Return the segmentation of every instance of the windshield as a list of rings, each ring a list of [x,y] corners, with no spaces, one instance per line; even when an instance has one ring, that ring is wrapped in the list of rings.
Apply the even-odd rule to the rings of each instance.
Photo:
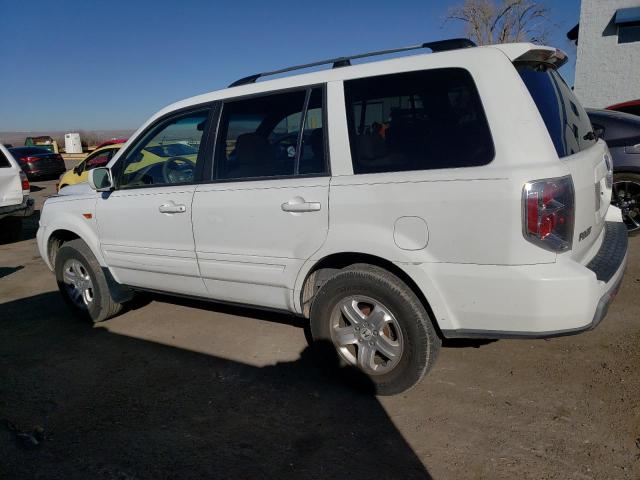
[[[562,78],[554,69],[539,63],[524,63],[515,65],[540,113],[549,133],[559,157],[565,157],[586,149],[595,143],[596,139],[592,132],[592,127],[586,112]]]

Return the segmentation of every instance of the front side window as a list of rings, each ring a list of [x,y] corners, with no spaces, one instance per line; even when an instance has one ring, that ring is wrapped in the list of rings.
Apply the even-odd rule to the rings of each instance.
[[[206,109],[194,113],[184,114],[165,121],[148,132],[120,159],[118,168],[120,180],[119,188],[133,188],[147,186],[157,186],[190,183],[194,181],[194,176],[203,134],[207,127],[210,110]]]
[[[493,160],[494,148],[489,128],[476,87],[469,72],[460,68],[446,68],[396,74],[352,80],[344,82],[350,142],[354,174],[464,167],[484,165]]]
[[[116,149],[106,149],[91,155],[86,159],[83,166],[82,171],[88,171],[98,167],[104,166],[108,163],[115,153]]]
[[[557,72],[552,68],[540,63],[525,63],[515,66],[537,107],[544,122],[559,157],[565,157],[586,149],[595,143],[596,139],[588,116],[576,97]]]
[[[217,179],[226,180],[238,180],[267,177],[284,177],[308,174],[321,174],[326,171],[324,155],[324,135],[322,125],[322,89],[318,89],[279,93],[246,99],[226,102],[223,106],[216,146],[215,166]]]

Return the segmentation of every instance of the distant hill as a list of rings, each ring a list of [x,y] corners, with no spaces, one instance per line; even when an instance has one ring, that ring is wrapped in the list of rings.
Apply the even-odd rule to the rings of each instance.
[[[81,137],[81,141],[85,142],[89,145],[93,145],[112,138],[128,138],[135,130],[70,130],[68,131],[49,131],[27,132],[0,132],[0,143],[7,144],[11,144],[14,146],[23,146],[26,138],[30,136],[50,136],[59,143],[60,147],[64,147],[64,137],[65,133],[76,132],[80,133]]]

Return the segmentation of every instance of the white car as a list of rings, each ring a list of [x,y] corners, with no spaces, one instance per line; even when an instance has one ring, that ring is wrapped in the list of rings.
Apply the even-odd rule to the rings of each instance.
[[[4,146],[0,144],[0,242],[8,242],[18,240],[22,231],[22,218],[31,215],[34,209],[34,200],[29,196],[30,190],[30,184],[25,174],[11,154]]]
[[[261,82],[256,79],[291,69],[249,76],[222,90],[187,99],[167,107],[148,120],[106,166],[90,171],[89,185],[66,189],[46,201],[37,237],[42,258],[55,273],[62,295],[73,309],[98,322],[115,315],[138,289],[288,311],[309,318],[314,339],[332,341],[343,363],[356,366],[369,376],[380,394],[394,394],[414,386],[434,363],[442,338],[540,338],[592,329],[601,321],[623,277],[627,256],[627,234],[618,209],[610,206],[612,171],[606,144],[594,137],[587,115],[555,69],[567,60],[560,50],[525,43],[476,47],[466,40],[451,40],[415,46],[433,49],[431,53],[350,66],[350,56],[330,61],[334,68]]]

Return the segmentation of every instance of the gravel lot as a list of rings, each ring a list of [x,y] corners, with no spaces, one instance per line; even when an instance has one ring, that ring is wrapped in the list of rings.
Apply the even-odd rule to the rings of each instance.
[[[362,392],[312,366],[301,321],[290,316],[163,297],[144,297],[123,315],[94,328],[71,317],[59,296],[53,276],[38,256],[35,240],[37,215],[29,223],[21,242],[0,246],[0,478],[118,479],[175,478],[399,478],[640,479],[640,237],[631,239],[630,264],[622,287],[604,322],[593,332],[549,340],[478,342],[446,342],[434,369],[419,386],[403,396],[379,398]],[[54,181],[33,184],[38,209],[54,189]]]

